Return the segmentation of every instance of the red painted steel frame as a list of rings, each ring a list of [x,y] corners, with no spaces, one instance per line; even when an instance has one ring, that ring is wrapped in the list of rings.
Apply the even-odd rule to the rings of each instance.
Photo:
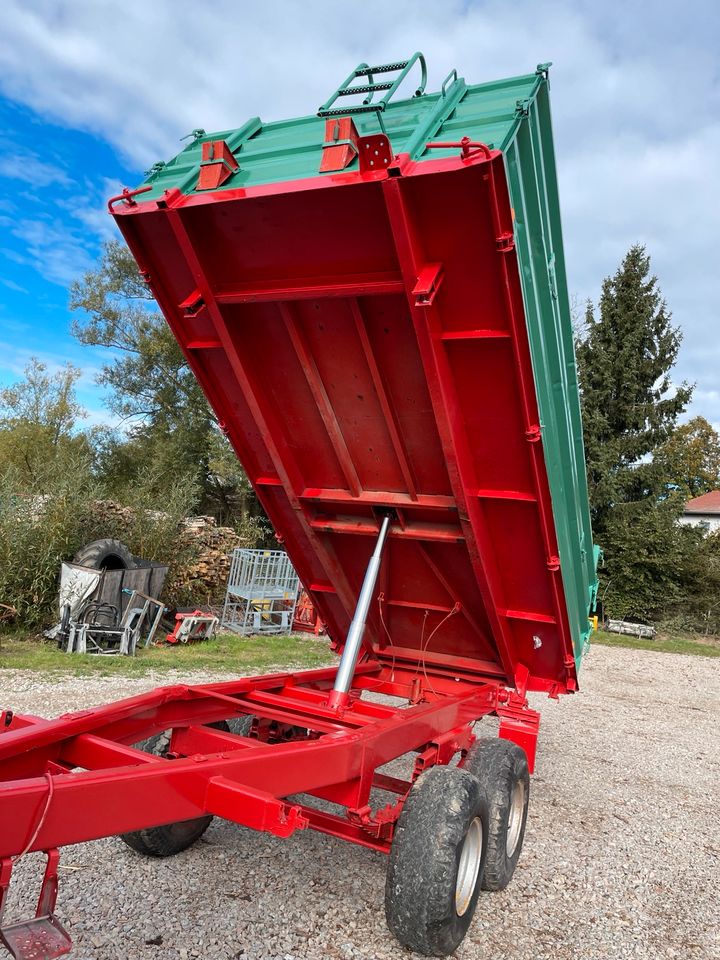
[[[492,712],[502,716],[505,734],[525,747],[532,765],[538,720],[523,698],[491,683],[474,684],[451,681],[430,669],[423,678],[407,668],[361,664],[348,708],[338,713],[326,705],[335,669],[257,677],[217,684],[160,688],[148,694],[48,721],[7,714],[0,742],[0,859],[212,813],[253,828],[286,836],[298,827],[310,826],[379,849],[387,849],[396,812],[376,818],[369,808],[371,787],[385,783],[376,771],[384,764],[415,749],[421,760],[415,772],[469,747],[472,722]],[[156,758],[129,746],[157,732],[172,728],[171,759]],[[347,819],[320,813],[285,798],[300,793],[330,799],[347,807]],[[256,717],[253,737],[240,737],[205,725],[248,713]],[[425,686],[424,701],[398,708],[360,698],[364,689],[412,698]],[[410,784],[397,781],[390,789],[402,799]]]
[[[487,713],[501,717],[500,734],[524,747],[532,771],[540,715],[529,709],[525,697],[496,683],[462,681],[431,665],[406,666],[368,661],[359,665],[347,707],[339,711],[327,705],[335,668],[243,679],[224,683],[161,688],[127,700],[50,720],[0,713],[0,938],[8,945],[25,943],[17,957],[60,956],[72,942],[53,911],[57,889],[57,847],[211,814],[282,837],[307,827],[380,851],[389,851],[395,823],[414,779],[431,765],[446,764],[461,750],[461,762],[473,739],[472,724]],[[34,920],[3,927],[2,918],[15,858],[40,849],[47,852],[48,863]],[[172,731],[169,755],[159,758],[130,746],[164,729]],[[254,718],[251,736],[237,736],[209,724],[251,714]],[[413,751],[417,755],[408,779],[383,773],[382,765]],[[407,700],[401,707],[362,697],[366,690]],[[342,805],[345,814],[330,813],[316,805],[317,798]],[[391,800],[379,800],[374,789],[390,794]]]

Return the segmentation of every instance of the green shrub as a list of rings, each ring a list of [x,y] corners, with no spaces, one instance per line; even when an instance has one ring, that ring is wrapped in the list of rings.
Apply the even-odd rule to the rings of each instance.
[[[0,474],[0,601],[17,609],[17,621],[30,629],[49,625],[57,617],[57,593],[61,561],[72,558],[83,545],[95,539],[110,537],[122,539],[134,554],[173,566],[187,560],[186,552],[192,548],[189,544],[178,545],[178,524],[192,509],[195,490],[180,478],[169,478],[161,504],[147,492],[156,478],[149,476],[147,485],[138,483],[128,489],[126,498],[127,509],[108,509],[101,489],[92,481],[89,464],[79,461],[50,481],[44,477],[42,494],[26,487],[11,468]]]

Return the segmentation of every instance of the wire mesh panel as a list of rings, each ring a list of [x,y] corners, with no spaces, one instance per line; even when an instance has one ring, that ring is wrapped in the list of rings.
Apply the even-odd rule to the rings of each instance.
[[[298,592],[299,579],[285,551],[258,550],[238,548],[233,551],[221,627],[244,636],[259,634],[291,632]]]

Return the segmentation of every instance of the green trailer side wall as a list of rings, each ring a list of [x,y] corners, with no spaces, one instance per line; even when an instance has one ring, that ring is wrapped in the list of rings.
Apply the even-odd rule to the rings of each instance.
[[[588,612],[594,604],[597,590],[596,571],[599,553],[592,540],[578,384],[563,246],[547,80],[539,82],[535,96],[525,105],[526,112],[513,135],[502,145],[515,217],[515,236],[540,416],[545,460],[550,485],[566,600],[578,668],[590,631]]]
[[[598,550],[592,541],[577,377],[562,236],[546,65],[541,65],[534,74],[470,86],[461,78],[446,86],[445,91],[390,103],[382,116],[394,153],[408,153],[417,161],[458,153],[456,149],[427,151],[425,143],[433,140],[456,141],[465,136],[503,151],[515,221],[515,237],[542,429],[542,437],[568,612],[578,668],[590,632],[588,613],[596,597]],[[241,166],[219,190],[256,186],[317,177],[325,134],[325,120],[312,116],[269,123],[253,118],[238,129],[206,134],[200,132],[174,160],[151,171],[145,183],[153,188],[141,200],[157,199],[167,188],[193,195],[199,174],[202,142],[224,138]],[[377,117],[367,113],[353,117],[360,135],[380,132]],[[347,169],[357,169],[357,159]]]

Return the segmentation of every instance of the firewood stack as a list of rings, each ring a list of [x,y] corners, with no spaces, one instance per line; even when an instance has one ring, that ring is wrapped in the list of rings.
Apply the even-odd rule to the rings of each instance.
[[[173,581],[175,586],[184,593],[196,591],[205,602],[218,601],[222,599],[230,567],[230,555],[233,549],[243,545],[243,539],[231,528],[218,526],[214,518],[207,516],[188,518],[183,521],[179,535],[181,555],[188,554],[188,559],[180,563],[174,572]]]

